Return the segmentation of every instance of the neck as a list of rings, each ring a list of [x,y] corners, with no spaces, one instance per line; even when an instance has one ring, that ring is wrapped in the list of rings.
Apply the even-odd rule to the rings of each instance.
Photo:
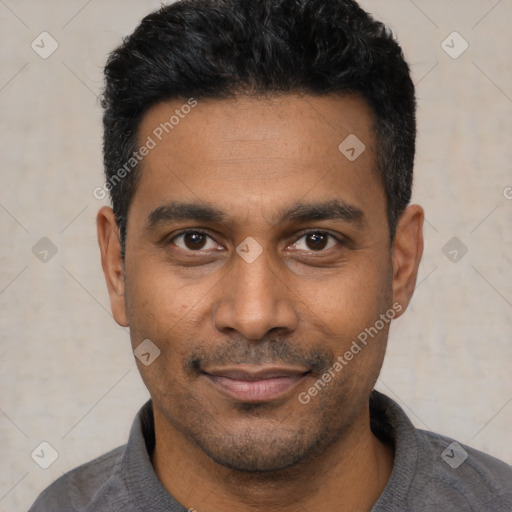
[[[156,443],[153,460],[156,473],[167,491],[179,502],[190,509],[200,512],[261,512],[295,512],[299,506],[310,512],[353,512],[369,511],[382,493],[390,477],[393,463],[393,450],[382,443],[370,430],[369,412],[366,407],[347,432],[321,454],[284,470],[265,473],[248,473],[231,470],[216,463],[191,441],[173,428],[155,411],[155,427]]]

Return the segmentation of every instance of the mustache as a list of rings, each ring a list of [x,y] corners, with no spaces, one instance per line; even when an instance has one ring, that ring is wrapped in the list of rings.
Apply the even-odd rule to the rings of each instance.
[[[232,340],[227,344],[213,348],[203,344],[192,350],[182,363],[186,374],[193,375],[203,372],[205,366],[216,365],[249,364],[258,365],[279,363],[284,365],[297,366],[302,366],[316,374],[323,374],[334,362],[335,357],[332,352],[322,348],[305,349],[300,347],[296,342],[277,338],[259,342],[249,341],[244,339]]]

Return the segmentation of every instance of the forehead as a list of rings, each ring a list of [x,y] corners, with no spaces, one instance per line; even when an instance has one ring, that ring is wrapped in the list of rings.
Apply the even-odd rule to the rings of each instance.
[[[141,174],[134,200],[142,200],[148,210],[178,200],[222,204],[231,211],[256,205],[262,211],[267,207],[276,210],[276,205],[291,204],[306,196],[313,201],[338,198],[361,209],[378,206],[383,200],[383,190],[375,171],[374,118],[366,102],[355,96],[320,96],[283,95],[269,98],[239,97],[224,100],[175,100],[161,103],[151,108],[144,117],[139,127],[138,142],[153,147],[144,158],[140,167]]]
[[[300,155],[316,158],[325,154],[338,155],[338,144],[349,135],[356,135],[368,145],[373,144],[373,113],[365,101],[357,96],[348,94],[344,96],[333,95],[313,96],[289,94],[264,98],[248,96],[243,96],[222,100],[209,99],[189,100],[174,100],[157,104],[146,113],[139,128],[139,142],[143,143],[147,135],[151,136],[160,148],[173,145],[172,151],[178,156],[183,143],[187,146],[194,142],[199,151],[186,156],[192,162],[205,158],[225,160],[233,152],[237,156],[245,151],[270,158]],[[224,153],[229,145],[229,154]]]

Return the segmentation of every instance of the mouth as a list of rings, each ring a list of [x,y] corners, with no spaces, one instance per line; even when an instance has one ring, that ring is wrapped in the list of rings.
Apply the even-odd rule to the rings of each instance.
[[[301,368],[239,364],[234,366],[208,369],[202,373],[217,390],[235,400],[248,403],[268,402],[280,398],[289,393],[311,372],[307,369]]]

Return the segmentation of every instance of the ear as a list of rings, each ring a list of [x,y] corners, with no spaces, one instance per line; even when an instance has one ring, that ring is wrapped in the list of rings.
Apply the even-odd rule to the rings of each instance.
[[[118,228],[112,208],[104,206],[100,209],[97,215],[97,228],[98,242],[100,247],[102,268],[104,273],[110,298],[111,308],[115,321],[120,325],[124,327],[128,327],[128,321],[126,311],[125,294],[124,267],[121,252],[121,245],[118,234]]]
[[[417,278],[419,264],[423,253],[423,233],[424,211],[419,205],[410,205],[404,212],[400,218],[397,227],[392,254],[393,278],[392,288],[393,292],[393,303],[397,302],[403,306],[400,315],[405,311],[412,297],[414,291]]]

